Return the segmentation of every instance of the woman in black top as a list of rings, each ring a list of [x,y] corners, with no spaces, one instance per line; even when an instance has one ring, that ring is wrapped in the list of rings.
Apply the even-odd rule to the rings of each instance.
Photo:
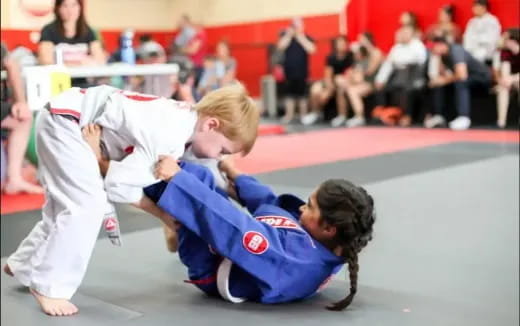
[[[55,16],[55,20],[42,28],[38,52],[38,59],[41,65],[55,64],[55,50],[59,50],[63,57],[63,64],[71,66],[105,64],[106,60],[100,41],[96,37],[94,32],[85,21],[83,10],[83,0],[56,0],[54,10]]]
[[[327,57],[325,70],[323,79],[316,82],[312,85],[310,93],[310,101],[312,112],[302,118],[303,125],[311,125],[318,121],[320,117],[320,112],[325,104],[336,94],[337,82],[337,77],[342,75],[353,65],[354,61],[353,55],[349,48],[348,42],[345,36],[339,36],[334,39],[333,52]],[[332,126],[339,126],[345,122],[346,116],[341,115],[341,112],[346,112],[346,100],[344,96],[336,96],[336,99],[339,115],[331,121]]]

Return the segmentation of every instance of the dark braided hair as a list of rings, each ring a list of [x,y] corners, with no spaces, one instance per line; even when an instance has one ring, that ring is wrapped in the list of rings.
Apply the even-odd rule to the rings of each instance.
[[[374,203],[372,197],[361,187],[355,185],[348,181],[340,179],[331,179],[324,182],[317,191],[316,197],[322,220],[321,221],[336,227],[336,235],[331,243],[333,247],[342,246],[342,251],[341,255],[348,265],[350,280],[350,290],[349,295],[342,300],[328,306],[327,309],[335,311],[341,311],[350,305],[357,291],[357,282],[359,266],[358,263],[358,255],[372,238],[373,225],[375,220],[374,207]]]

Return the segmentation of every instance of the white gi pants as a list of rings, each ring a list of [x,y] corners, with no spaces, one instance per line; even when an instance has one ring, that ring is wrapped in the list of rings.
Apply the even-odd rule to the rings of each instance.
[[[42,181],[45,191],[46,201],[42,210],[42,218],[7,261],[16,279],[24,285],[33,288],[46,297],[70,299],[78,288],[83,278],[101,226],[107,205],[107,197],[97,161],[93,152],[83,139],[80,127],[77,122],[66,117],[52,114],[46,109],[42,109],[37,122],[37,151]]]

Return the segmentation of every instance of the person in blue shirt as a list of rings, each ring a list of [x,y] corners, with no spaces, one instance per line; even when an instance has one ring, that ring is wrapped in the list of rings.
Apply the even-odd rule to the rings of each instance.
[[[207,294],[221,297],[232,302],[240,302],[246,300],[270,304],[288,302],[307,298],[317,293],[344,264],[348,264],[350,279],[350,291],[347,297],[326,307],[331,310],[343,310],[351,303],[357,290],[358,255],[371,239],[375,218],[373,198],[362,188],[342,179],[328,180],[319,185],[306,202],[290,194],[278,196],[254,178],[239,171],[227,160],[221,161],[219,167],[228,180],[229,186],[227,193],[217,189],[210,170],[200,165],[186,162],[178,162],[172,158],[162,156],[156,166],[155,173],[157,178],[165,181],[145,188],[144,192],[150,198],[177,223],[179,258],[188,269],[189,281]],[[228,195],[244,206],[249,214],[228,200]]]

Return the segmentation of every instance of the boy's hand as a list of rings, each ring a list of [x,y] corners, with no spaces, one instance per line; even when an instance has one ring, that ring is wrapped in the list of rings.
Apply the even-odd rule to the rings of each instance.
[[[167,182],[181,170],[177,160],[170,156],[164,155],[159,155],[159,160],[156,164],[154,174],[156,178]]]
[[[32,114],[32,113],[28,107],[26,102],[19,101],[14,103],[11,110],[11,115],[15,118],[20,121],[24,121],[30,118]]]

